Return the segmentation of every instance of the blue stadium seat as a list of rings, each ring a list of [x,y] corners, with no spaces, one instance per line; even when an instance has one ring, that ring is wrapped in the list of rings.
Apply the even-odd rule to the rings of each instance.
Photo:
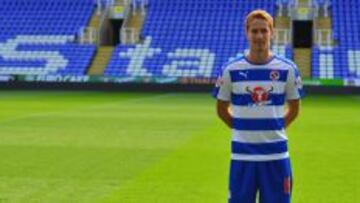
[[[332,0],[330,3],[330,8],[332,12],[332,23],[333,39],[337,41],[337,45],[329,50],[320,49],[319,47],[313,47],[312,52],[312,72],[314,78],[336,78],[340,79],[353,78],[360,78],[360,60],[356,59],[360,56],[360,15],[359,11],[360,5],[360,1],[356,0],[352,1]],[[325,74],[320,74],[321,70],[330,69],[331,65],[333,75],[329,77],[329,73]],[[333,61],[326,60],[321,62],[319,59],[325,55],[333,57]],[[325,0],[317,0],[321,3],[325,2]]]
[[[259,8],[267,10],[271,15],[275,14],[275,4],[276,0],[263,0],[255,1],[251,0],[233,1],[203,0],[172,0],[171,3],[167,0],[150,0],[146,19],[140,35],[149,45],[148,47],[139,45],[134,46],[124,45],[118,45],[114,51],[110,62],[105,71],[105,75],[112,76],[146,76],[175,77],[216,78],[219,73],[221,66],[232,58],[240,54],[243,54],[247,46],[247,41],[243,32],[243,24],[245,16],[252,10]],[[291,57],[291,48],[287,47],[278,47],[278,51]],[[140,53],[140,57],[136,59],[136,56],[130,57],[126,54],[135,50]],[[147,53],[149,54],[145,59],[141,57],[141,53]],[[152,51],[152,55],[146,51]]]
[[[78,33],[81,27],[86,26],[95,8],[94,0],[0,0],[0,39],[1,47],[10,47],[1,52],[0,63],[0,74],[61,74],[66,75],[75,73],[78,74],[85,74],[89,64],[95,52],[96,47],[93,45],[81,45],[75,43],[75,37]],[[10,46],[12,42],[17,43],[15,48]],[[47,67],[50,71],[38,71]],[[60,60],[54,60],[50,57],[56,57]],[[69,71],[76,66],[76,71]],[[78,63],[82,61],[86,61],[86,63]]]

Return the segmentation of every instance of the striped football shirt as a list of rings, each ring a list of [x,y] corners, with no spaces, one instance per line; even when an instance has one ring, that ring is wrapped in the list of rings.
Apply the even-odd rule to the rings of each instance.
[[[255,64],[249,61],[244,56],[236,59],[223,66],[222,73],[219,78],[216,85],[214,95],[218,100],[229,101],[231,105],[232,115],[232,159],[246,161],[264,161],[284,159],[289,157],[287,146],[287,138],[284,127],[285,104],[287,100],[299,100],[303,95],[302,83],[297,67],[294,63],[287,59],[274,55],[269,61],[263,64]]]

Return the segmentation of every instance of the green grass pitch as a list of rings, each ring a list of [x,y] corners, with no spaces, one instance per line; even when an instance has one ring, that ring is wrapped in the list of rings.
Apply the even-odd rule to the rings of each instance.
[[[230,131],[217,119],[214,109],[214,101],[208,94],[176,93],[116,93],[94,92],[0,91],[0,202],[42,202],[49,203],[78,202],[103,203],[108,202],[131,203],[226,203],[230,144]],[[294,175],[293,203],[351,203],[360,202],[360,96],[316,96],[308,95],[302,103],[302,109],[300,117],[288,130],[290,150]]]

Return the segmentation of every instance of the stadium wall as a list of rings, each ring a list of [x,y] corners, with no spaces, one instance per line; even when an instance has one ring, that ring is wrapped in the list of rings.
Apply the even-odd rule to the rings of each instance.
[[[11,81],[7,82],[0,82],[0,90],[47,90],[56,91],[60,90],[79,91],[107,91],[130,92],[201,92],[205,93],[208,92],[210,96],[214,86],[215,85],[209,84],[184,84],[174,83],[170,84],[148,83],[108,83],[74,82],[36,82],[15,81]],[[352,86],[321,85],[305,85],[304,88],[306,94],[333,95],[360,95],[360,87]]]

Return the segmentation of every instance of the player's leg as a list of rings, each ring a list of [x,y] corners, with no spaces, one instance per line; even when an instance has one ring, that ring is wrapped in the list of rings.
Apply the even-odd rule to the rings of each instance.
[[[232,160],[231,163],[230,173],[229,196],[229,203],[255,203],[256,193],[257,188],[256,177],[256,163],[252,162],[240,161],[236,161]]]
[[[292,181],[292,177],[290,161],[289,159],[285,159],[281,160],[271,161],[259,163],[258,168],[259,175],[260,203],[290,203],[291,199]]]

